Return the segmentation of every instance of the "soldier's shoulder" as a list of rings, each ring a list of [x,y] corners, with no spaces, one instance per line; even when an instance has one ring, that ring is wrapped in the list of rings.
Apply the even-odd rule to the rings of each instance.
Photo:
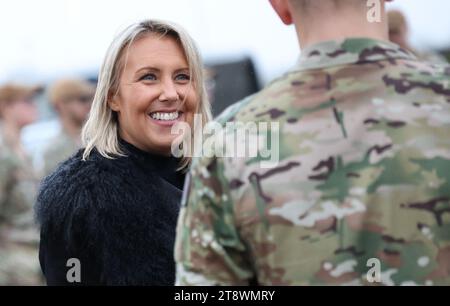
[[[450,101],[450,65],[434,64],[433,63],[416,60],[414,61],[404,61],[397,65],[392,65],[385,69],[382,77],[383,85],[393,90],[390,93],[398,95],[408,95],[411,97],[415,97],[424,96],[428,98],[433,98],[431,102],[435,102],[436,99],[448,102]]]
[[[44,155],[47,156],[51,157],[55,155],[57,156],[58,155],[74,148],[75,148],[74,142],[66,135],[65,134],[61,134],[54,137],[49,141],[47,146],[44,149]]]
[[[228,122],[233,121],[237,118],[235,116],[240,112],[241,112],[244,107],[254,100],[256,94],[244,98],[243,100],[242,100],[230,105],[219,115],[213,120],[223,125],[227,123]]]
[[[446,58],[442,55],[436,52],[430,51],[423,51],[425,52],[421,52],[417,55],[420,60],[434,64],[447,65],[448,63]]]
[[[401,67],[405,70],[407,70],[411,72],[415,72],[420,75],[427,77],[432,76],[441,79],[441,78],[449,80],[450,76],[450,64],[446,63],[437,63],[429,61],[425,61],[417,59],[418,60],[407,60],[402,63]]]

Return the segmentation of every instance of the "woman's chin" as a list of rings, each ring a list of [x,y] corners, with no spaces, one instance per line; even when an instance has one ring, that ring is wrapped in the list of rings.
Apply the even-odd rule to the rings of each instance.
[[[175,143],[177,137],[169,134],[170,135],[156,135],[147,136],[145,148],[146,146],[148,152],[151,153],[155,153],[163,155],[169,155],[171,154],[172,144]]]

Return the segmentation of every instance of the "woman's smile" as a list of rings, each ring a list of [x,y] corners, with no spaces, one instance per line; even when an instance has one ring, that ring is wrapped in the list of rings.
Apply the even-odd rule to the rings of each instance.
[[[178,122],[184,122],[184,112],[176,110],[160,110],[152,112],[147,116],[150,118],[152,124],[156,124],[163,127],[171,127]]]

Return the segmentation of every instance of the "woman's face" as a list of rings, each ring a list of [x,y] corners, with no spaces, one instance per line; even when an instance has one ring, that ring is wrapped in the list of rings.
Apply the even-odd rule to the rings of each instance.
[[[189,66],[182,48],[176,40],[169,36],[161,37],[154,34],[150,34],[134,42],[130,47],[123,72],[121,76],[118,94],[110,102],[110,107],[118,113],[121,138],[144,151],[166,155],[170,154],[172,143],[178,135],[171,135],[171,129],[174,124],[180,121],[187,122],[191,127],[198,103],[198,96],[190,81]]]

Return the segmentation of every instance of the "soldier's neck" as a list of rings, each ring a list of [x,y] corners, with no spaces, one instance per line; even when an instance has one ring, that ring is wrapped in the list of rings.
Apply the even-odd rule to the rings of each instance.
[[[353,11],[334,13],[324,11],[314,16],[294,16],[294,22],[296,27],[301,50],[302,49],[321,42],[333,40],[339,41],[350,38],[369,38],[386,41],[389,40],[386,15],[383,9],[379,22],[369,22],[367,18],[367,14],[363,12],[357,14]]]

